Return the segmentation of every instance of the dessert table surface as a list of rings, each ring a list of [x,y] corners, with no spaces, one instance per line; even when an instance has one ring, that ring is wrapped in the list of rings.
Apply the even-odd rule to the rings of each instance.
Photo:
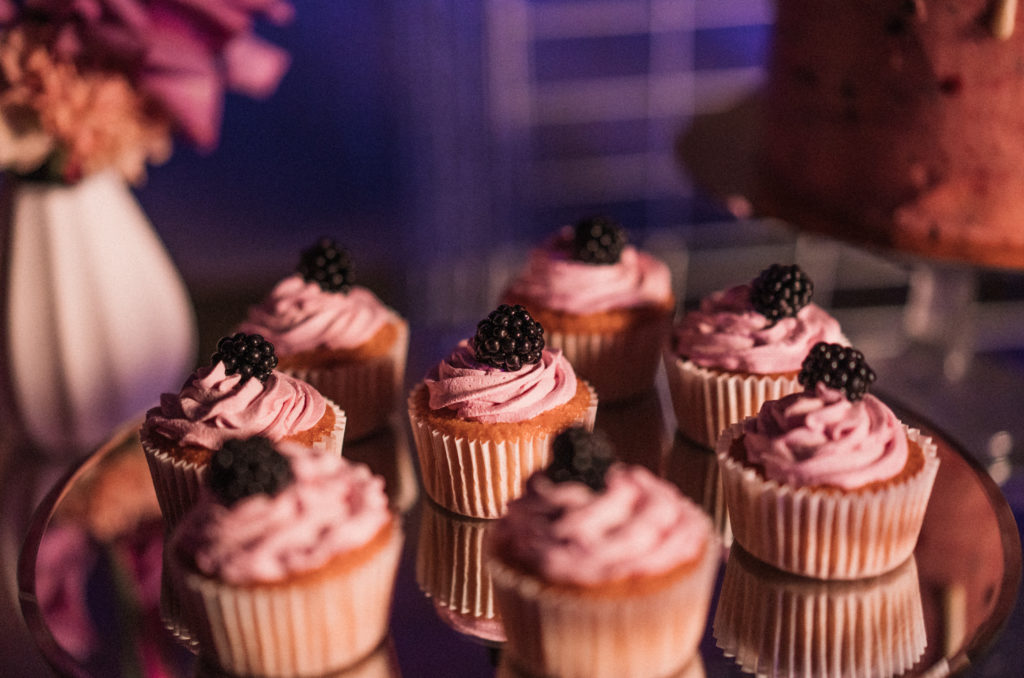
[[[222,675],[197,657],[162,624],[151,593],[159,588],[152,567],[163,540],[159,519],[143,495],[125,490],[127,476],[146,472],[133,421],[52,484],[30,520],[19,565],[18,592],[31,643],[57,674],[79,676],[137,675],[157,658],[171,676]],[[1010,675],[992,668],[1021,637],[1018,591],[1021,574],[1020,536],[1011,506],[989,474],[952,439],[905,407],[892,403],[904,420],[934,435],[942,462],[911,570],[914,619],[901,623],[922,624],[928,641],[915,665],[899,675]],[[397,414],[388,430],[345,446],[345,455],[365,462],[386,478],[391,504],[405,516],[406,544],[399,571],[389,637],[377,652],[358,666],[339,672],[337,676],[464,676],[519,675],[501,653],[500,630],[484,593],[477,590],[485,580],[471,552],[489,522],[463,519],[433,505],[419,490],[408,424]],[[655,391],[629,403],[601,408],[596,425],[609,433],[625,460],[645,464],[677,484],[712,514],[721,506],[715,492],[713,455],[674,434],[674,424],[661,392]],[[68,577],[75,566],[83,570],[75,580],[85,591],[82,623],[90,629],[92,651],[86,659],[69,647],[68,615],[55,620],[43,616],[39,601],[52,590],[54,576]],[[679,676],[743,676],[740,666],[719,648],[713,624],[720,599],[716,591],[698,658],[680,670]],[[852,595],[856,601],[887,595],[892,581],[883,577],[853,587],[838,583],[811,591],[809,599],[831,599]],[[70,536],[82,542],[71,558],[55,559],[41,543],[61,543]],[[723,565],[717,586],[750,557],[723,549]],[[794,578],[783,589],[816,585]],[[771,587],[778,578],[769,573],[764,584]],[[743,571],[758,579],[756,566]],[[767,596],[783,595],[769,587]]]

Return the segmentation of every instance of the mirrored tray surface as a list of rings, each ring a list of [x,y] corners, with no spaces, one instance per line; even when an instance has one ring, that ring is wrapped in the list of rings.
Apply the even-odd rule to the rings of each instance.
[[[896,408],[902,419],[929,432],[937,441],[941,464],[915,557],[889,575],[851,584],[814,582],[776,572],[737,550],[725,552],[699,657],[681,670],[678,676],[796,675],[802,670],[817,674],[830,667],[872,675],[938,676],[957,673],[982,656],[995,640],[1015,606],[1021,572],[1021,545],[1014,517],[1000,491],[985,472],[952,441],[904,409]],[[26,621],[45,658],[60,675],[110,677],[143,675],[222,676],[170,633],[158,614],[163,530],[136,435],[138,422],[130,422],[55,485],[36,512],[19,563],[19,589]],[[490,597],[489,583],[479,552],[489,521],[464,519],[434,505],[419,494],[406,424],[396,420],[387,431],[345,446],[345,455],[367,463],[386,478],[392,505],[404,515],[407,539],[399,572],[389,638],[370,658],[336,676],[476,677],[521,675],[501,658],[503,630]],[[600,408],[597,426],[609,433],[625,460],[646,465],[670,480],[712,513],[729,538],[717,486],[717,470],[712,453],[668,432],[657,392],[627,404]]]

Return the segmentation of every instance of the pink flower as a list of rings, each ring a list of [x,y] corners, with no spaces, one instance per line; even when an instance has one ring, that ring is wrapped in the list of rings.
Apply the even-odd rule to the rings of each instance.
[[[25,173],[45,162],[67,182],[105,166],[116,166],[130,179],[140,179],[146,162],[158,162],[169,155],[168,125],[201,148],[212,149],[218,141],[226,90],[261,98],[273,93],[289,65],[288,53],[253,34],[256,19],[263,17],[278,23],[290,20],[294,9],[286,0],[4,0],[0,4],[0,65],[0,140],[8,141],[0,165]],[[51,166],[56,157],[61,166]]]
[[[252,34],[255,19],[262,15],[279,24],[292,18],[292,6],[283,0],[28,0],[27,6],[45,14],[61,27],[54,45],[58,54],[88,67],[116,68],[130,74],[143,95],[155,100],[189,139],[203,148],[212,148],[218,140],[224,94],[227,89],[252,96],[266,96],[273,92],[290,63],[286,52]]]

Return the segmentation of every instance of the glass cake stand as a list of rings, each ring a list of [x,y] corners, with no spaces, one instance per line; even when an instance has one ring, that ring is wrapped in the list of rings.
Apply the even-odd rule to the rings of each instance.
[[[679,676],[738,676],[752,670],[795,671],[799,665],[817,672],[828,666],[910,676],[938,676],[959,673],[990,649],[1014,608],[1021,576],[1021,543],[1013,514],[995,483],[954,441],[907,410],[896,406],[898,415],[936,438],[941,464],[915,557],[889,575],[864,582],[827,584],[788,576],[759,564],[737,548],[726,550],[699,656],[680,670]],[[59,674],[69,676],[223,676],[162,624],[157,603],[163,533],[153,497],[146,493],[147,470],[136,434],[138,422],[128,423],[55,485],[35,512],[20,558],[18,578],[23,615],[42,654]],[[338,672],[337,677],[522,676],[502,655],[503,628],[491,602],[489,583],[480,557],[480,544],[490,522],[458,517],[419,497],[407,427],[396,420],[390,430],[345,447],[345,455],[365,462],[386,478],[393,507],[403,513],[407,539],[398,577],[390,633],[383,646],[358,665]],[[608,432],[629,461],[643,463],[674,482],[713,515],[729,541],[717,488],[717,469],[710,451],[689,443],[667,426],[657,392],[625,405],[602,407],[597,425]]]

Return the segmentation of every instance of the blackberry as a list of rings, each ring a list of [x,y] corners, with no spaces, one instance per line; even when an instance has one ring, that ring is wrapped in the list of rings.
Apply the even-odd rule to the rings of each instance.
[[[818,342],[812,348],[803,362],[798,378],[799,383],[809,390],[819,382],[831,388],[843,391],[849,401],[856,401],[861,399],[877,376],[867,363],[862,352],[854,348],[825,342]]]
[[[557,483],[572,481],[582,482],[596,491],[602,491],[606,488],[605,475],[609,467],[615,460],[615,455],[609,440],[602,431],[591,432],[581,427],[571,427],[558,434],[553,442],[553,457],[545,472],[548,477]]]
[[[273,344],[258,334],[247,334],[239,332],[232,336],[224,337],[218,342],[217,351],[212,355],[211,364],[223,362],[226,375],[241,374],[243,382],[249,378],[254,377],[261,382],[265,382],[278,362]]]
[[[590,264],[612,264],[617,263],[627,242],[627,235],[624,229],[616,222],[608,217],[599,216],[582,219],[575,224],[573,237],[570,247],[570,256],[575,260]]]
[[[545,344],[543,327],[532,318],[523,306],[502,304],[477,324],[477,330],[471,342],[476,359],[480,362],[507,371],[516,371],[525,365],[539,362]]]
[[[324,291],[333,292],[347,293],[355,281],[354,269],[347,250],[338,247],[334,240],[324,236],[316,244],[302,252],[300,260],[296,270],[307,282],[316,282]]]
[[[781,318],[796,316],[798,312],[810,302],[813,294],[813,284],[809,277],[795,264],[789,266],[774,264],[761,272],[751,283],[751,301],[756,311],[764,315],[769,320],[769,325],[773,325]]]
[[[279,452],[267,438],[258,436],[245,439],[228,440],[212,456],[206,475],[207,484],[219,501],[229,507],[241,499],[261,493],[273,496],[289,485],[294,478],[289,460]]]

